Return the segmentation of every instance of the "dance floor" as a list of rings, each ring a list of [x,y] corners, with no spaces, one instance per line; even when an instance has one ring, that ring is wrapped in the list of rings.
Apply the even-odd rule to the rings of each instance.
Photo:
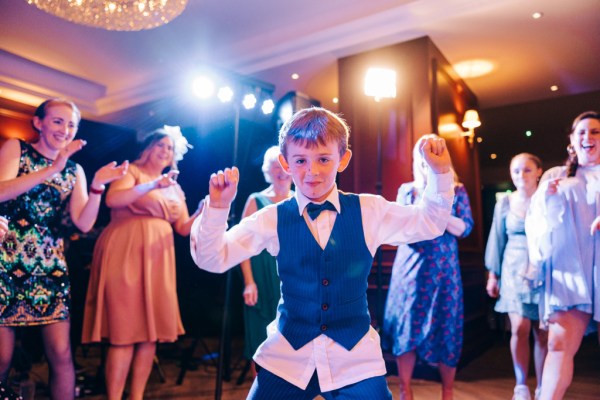
[[[173,399],[190,400],[215,399],[216,378],[217,370],[214,363],[218,344],[217,338],[204,338],[205,347],[197,346],[191,368],[185,370],[185,375],[180,385],[176,383],[181,373],[181,359],[192,342],[192,338],[182,338],[179,342],[172,344],[163,344],[159,346],[158,359],[149,381],[146,394],[146,399]],[[514,381],[507,337],[497,340],[495,345],[482,355],[458,371],[455,389],[455,400],[509,400],[512,396]],[[573,383],[567,394],[566,399],[581,400],[600,400],[600,350],[596,336],[592,335],[585,338],[575,361],[575,375]],[[82,369],[78,376],[78,384],[82,398],[97,400],[106,398],[102,393],[102,379],[98,377],[101,360],[101,352],[99,346],[77,348],[76,358]],[[224,381],[221,390],[221,400],[244,400],[253,380],[249,374],[241,382],[238,382],[246,361],[240,359],[241,349],[240,339],[236,339],[232,346],[232,372],[229,381]],[[414,391],[416,400],[440,399],[440,386],[438,382],[423,380],[414,380]],[[35,399],[47,399],[47,368],[44,362],[35,362],[31,376],[37,383]],[[397,376],[388,376],[388,382],[394,396],[394,400],[398,399]],[[536,383],[531,371],[528,386],[533,389]]]

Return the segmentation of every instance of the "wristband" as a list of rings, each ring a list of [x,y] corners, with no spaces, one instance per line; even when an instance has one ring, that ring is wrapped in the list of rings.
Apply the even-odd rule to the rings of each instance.
[[[99,195],[103,194],[105,190],[105,186],[103,184],[101,189],[96,189],[92,186],[90,186],[90,193],[93,194]]]

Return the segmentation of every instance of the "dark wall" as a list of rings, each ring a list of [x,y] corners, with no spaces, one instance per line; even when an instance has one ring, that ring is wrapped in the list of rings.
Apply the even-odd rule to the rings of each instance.
[[[389,200],[395,200],[398,188],[402,183],[412,180],[412,149],[418,138],[424,134],[438,131],[439,125],[451,121],[460,130],[458,123],[466,110],[477,106],[477,100],[466,85],[452,71],[448,62],[429,38],[426,37],[339,59],[339,108],[352,130],[350,141],[353,151],[353,157],[349,168],[339,176],[340,189],[347,191],[377,193],[378,163],[382,164],[381,193]],[[487,312],[482,248],[481,201],[477,147],[470,147],[465,138],[459,134],[455,137],[449,137],[447,141],[457,174],[466,187],[471,201],[475,222],[473,234],[459,242],[465,306],[465,341],[462,362],[466,362],[484,351],[490,343],[486,321]],[[371,65],[395,70],[398,76],[397,95],[396,99],[384,99],[378,103],[363,94],[363,84],[366,71]],[[388,246],[383,246],[383,290],[387,291],[395,249]],[[376,279],[370,279],[369,304],[376,324],[380,316],[379,292],[375,283]],[[382,151],[378,155],[377,146],[377,136],[381,133]],[[377,275],[377,264],[371,275]]]
[[[573,119],[583,111],[592,110],[600,111],[600,90],[577,95],[557,97],[553,99],[480,110],[482,125],[476,132],[484,139],[482,143],[478,144],[480,156],[484,230],[484,237],[486,241],[492,218],[496,192],[514,189],[510,178],[509,169],[510,160],[515,155],[522,152],[533,153],[541,158],[545,169],[564,164],[567,156],[566,147],[569,143],[568,136]],[[528,137],[524,134],[528,130],[532,130],[532,136]],[[496,159],[489,158],[492,153],[497,155]]]
[[[479,145],[481,157],[481,170],[482,184],[487,185],[506,182],[510,182],[510,176],[508,170],[510,159],[515,155],[521,152],[529,152],[537,155],[542,159],[545,169],[557,165],[563,164],[567,156],[566,149],[568,143],[568,136],[573,119],[583,111],[592,110],[600,110],[600,91],[576,95],[559,97],[552,99],[481,110],[482,127],[477,128],[478,133],[484,140]],[[533,131],[531,138],[524,135],[527,130]],[[498,154],[496,159],[489,158],[491,153]]]

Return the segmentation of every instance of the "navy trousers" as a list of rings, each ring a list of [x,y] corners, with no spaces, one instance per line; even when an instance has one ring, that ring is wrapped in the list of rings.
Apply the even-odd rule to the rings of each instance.
[[[380,376],[366,379],[344,387],[328,392],[321,392],[316,371],[313,375],[306,389],[303,390],[291,384],[261,367],[248,395],[247,400],[312,400],[319,394],[327,400],[392,400],[392,395],[388,388],[386,380],[384,376]]]

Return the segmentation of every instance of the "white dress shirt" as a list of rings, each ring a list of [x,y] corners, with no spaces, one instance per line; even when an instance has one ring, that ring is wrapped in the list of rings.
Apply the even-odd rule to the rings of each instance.
[[[328,392],[368,378],[384,375],[386,371],[378,333],[371,327],[362,339],[349,351],[324,334],[319,336],[298,350],[294,349],[278,330],[276,318],[267,328],[267,338],[257,350],[254,359],[257,364],[299,388],[305,389],[316,369],[321,390]],[[422,201],[414,206],[406,206],[385,200],[382,196],[359,194],[365,242],[371,254],[375,255],[377,248],[383,244],[395,245],[433,239],[444,232],[450,215],[453,199],[453,173],[430,174]],[[279,243],[277,235],[277,214],[276,205],[269,205],[246,218],[226,232],[229,209],[210,207],[209,200],[201,216],[193,223],[191,234],[191,254],[197,265],[204,270],[217,273],[224,272],[265,249],[274,257],[279,254]],[[336,186],[327,198],[335,207],[337,212],[325,210],[313,221],[307,216],[305,209],[310,200],[298,191],[294,194],[299,207],[299,215],[303,215],[315,239],[324,248],[328,240],[340,207],[338,190]]]

